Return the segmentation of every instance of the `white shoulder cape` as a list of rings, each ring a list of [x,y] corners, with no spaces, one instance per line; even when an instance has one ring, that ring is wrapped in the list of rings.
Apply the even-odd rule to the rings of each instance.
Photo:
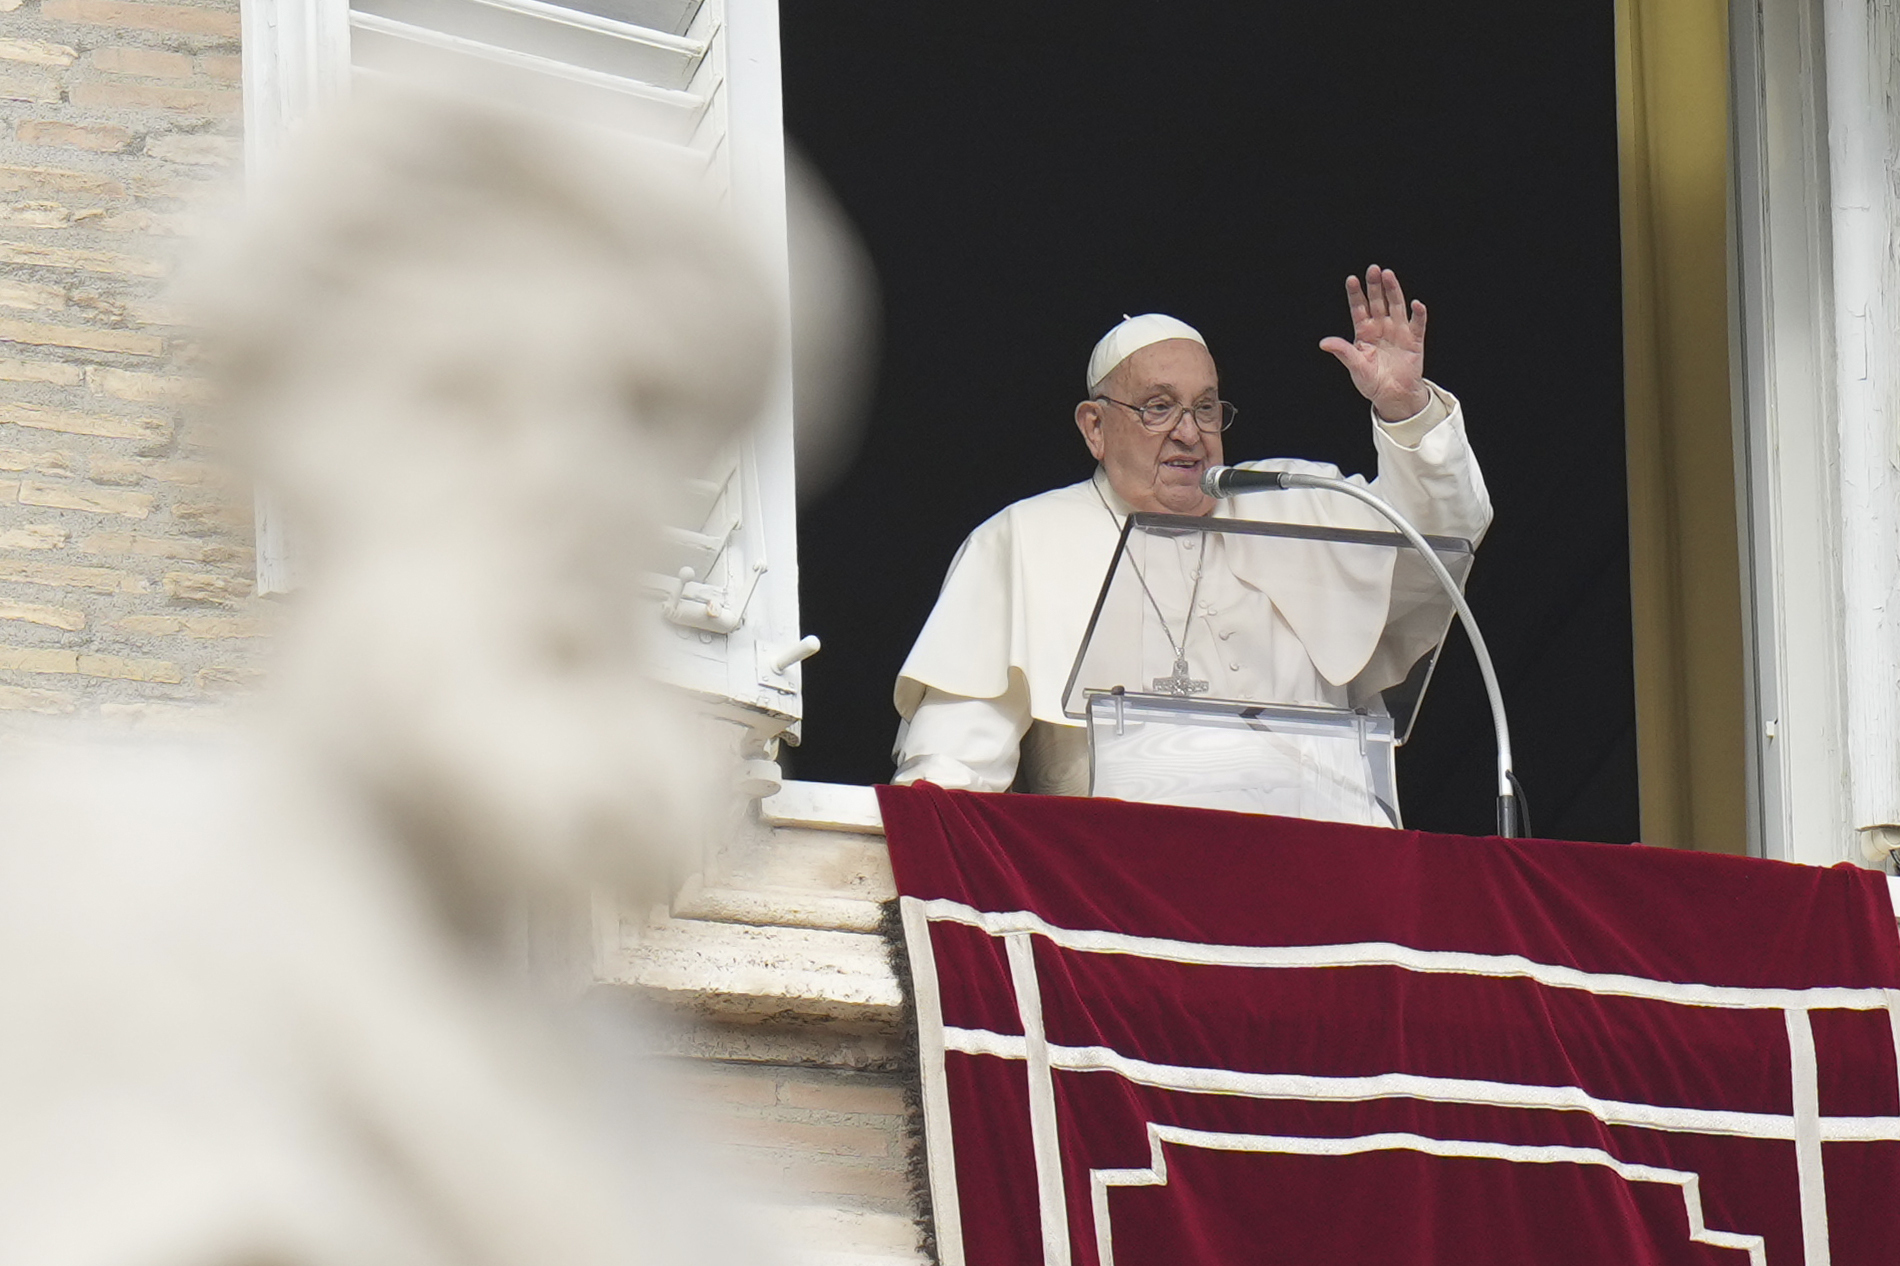
[[[1120,536],[1122,518],[1107,508],[1090,480],[1015,502],[974,530],[954,558],[936,606],[901,670],[893,696],[898,712],[909,718],[928,687],[972,698],[994,698],[1008,693],[1015,675],[1027,682],[1032,717],[1062,726],[1080,724],[1064,715],[1061,696]],[[1350,681],[1368,663],[1385,626],[1394,556],[1390,551],[1337,550],[1321,542],[1286,542],[1273,556],[1309,572],[1297,585],[1276,585],[1274,576],[1242,574],[1240,578],[1268,595],[1307,647],[1321,673],[1335,685]],[[1356,501],[1321,490],[1298,489],[1242,495],[1222,506],[1222,517],[1390,531],[1385,519]],[[1333,465],[1287,459],[1243,463],[1247,469],[1294,470],[1339,477]]]

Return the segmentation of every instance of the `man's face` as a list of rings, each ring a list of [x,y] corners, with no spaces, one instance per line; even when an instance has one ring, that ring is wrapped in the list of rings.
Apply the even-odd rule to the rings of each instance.
[[[1115,492],[1135,510],[1190,515],[1208,514],[1217,504],[1200,490],[1200,480],[1206,468],[1223,463],[1222,434],[1199,430],[1190,409],[1181,410],[1171,429],[1160,433],[1148,432],[1137,409],[1161,402],[1184,407],[1219,399],[1216,364],[1205,347],[1190,339],[1171,339],[1148,345],[1126,358],[1097,389],[1096,395],[1113,398],[1085,401],[1076,408],[1076,422],[1092,454],[1100,461]]]

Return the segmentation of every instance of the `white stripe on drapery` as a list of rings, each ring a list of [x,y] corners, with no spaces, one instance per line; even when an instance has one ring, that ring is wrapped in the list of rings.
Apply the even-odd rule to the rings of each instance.
[[[1393,1073],[1354,1077],[1256,1073],[1152,1063],[1099,1046],[1081,1047],[1047,1044],[1050,1067],[1071,1072],[1110,1072],[1138,1084],[1173,1091],[1218,1094],[1272,1100],[1356,1102],[1392,1098],[1503,1108],[1585,1112],[1608,1126],[1625,1126],[1671,1132],[1782,1140],[1797,1140],[1798,1121],[1792,1115],[1664,1106],[1598,1098],[1575,1086],[1550,1086]],[[1821,1141],[1900,1141],[1900,1117],[1817,1117],[1816,1128]],[[945,1050],[1017,1060],[1027,1058],[1023,1037],[947,1026],[943,1029]]]
[[[1033,945],[1028,934],[1018,933],[1005,937],[1010,974],[1024,1033],[1020,1041],[1026,1064],[1032,1147],[1036,1168],[1038,1203],[1044,1266],[1070,1266],[1070,1240],[1049,1048],[1045,1039],[1039,984],[1033,954]]]
[[[1586,1112],[1604,1123],[1673,1132],[1791,1140],[1795,1145],[1804,1249],[1809,1266],[1830,1266],[1822,1142],[1900,1140],[1900,1117],[1821,1117],[1810,1009],[1887,1010],[1900,1071],[1900,990],[1826,986],[1798,989],[1706,985],[1585,971],[1517,956],[1422,950],[1381,942],[1320,946],[1233,946],[1058,927],[1029,911],[985,912],[962,902],[902,898],[907,939],[915,961],[920,944],[931,961],[928,1017],[936,1042],[924,1051],[927,1129],[930,1125],[929,1084],[943,1085],[945,1051],[1023,1060],[1029,1064],[1032,1146],[1035,1153],[1045,1266],[1069,1266],[1070,1250],[1054,1101],[1053,1071],[1109,1071],[1132,1081],[1167,1089],[1276,1099],[1358,1101],[1392,1097],[1512,1108]],[[1184,964],[1283,969],[1385,966],[1420,972],[1526,979],[1550,987],[1682,1005],[1784,1011],[1791,1055],[1793,1112],[1789,1115],[1667,1106],[1601,1099],[1573,1086],[1544,1086],[1399,1074],[1336,1078],[1162,1065],[1129,1057],[1106,1047],[1067,1047],[1046,1042],[1031,935],[1076,952],[1119,954]],[[1004,938],[1024,1037],[943,1025],[927,926],[933,921],[959,923]],[[1090,1199],[1098,1230],[1107,1224],[1106,1188],[1095,1182]],[[1759,1237],[1731,1236],[1733,1248],[1752,1240],[1751,1261],[1761,1261]],[[943,1090],[940,1131],[949,1153],[947,1090]],[[960,1238],[954,1260],[946,1252],[944,1262],[962,1266]],[[920,1031],[926,1023],[924,999],[919,989]],[[933,1192],[939,1156],[932,1148]],[[1110,1250],[1104,1247],[1103,1266],[1113,1266]]]
[[[1810,1016],[1806,1010],[1791,1008],[1785,1012],[1791,1059],[1792,1104],[1800,1214],[1805,1266],[1830,1266],[1831,1257],[1828,1229],[1818,1093],[1817,1059]]]
[[[1567,1146],[1520,1145],[1432,1138],[1409,1133],[1388,1133],[1342,1138],[1321,1138],[1209,1132],[1148,1123],[1151,1163],[1148,1169],[1100,1169],[1091,1171],[1091,1203],[1101,1266],[1113,1266],[1113,1237],[1107,1197],[1108,1187],[1167,1185],[1166,1145],[1255,1153],[1339,1156],[1375,1151],[1408,1150],[1442,1157],[1495,1160],[1514,1163],[1591,1165],[1606,1168],[1627,1182],[1675,1185],[1682,1192],[1691,1242],[1747,1252],[1751,1266],[1766,1266],[1765,1243],[1762,1236],[1706,1228],[1696,1173],[1628,1163],[1598,1149]]]
[[[1869,987],[1759,988],[1674,982],[1610,973],[1595,973],[1512,955],[1423,950],[1382,942],[1311,946],[1246,946],[1211,944],[1060,927],[1029,911],[987,912],[945,898],[922,901],[927,919],[973,926],[998,936],[1021,931],[1042,935],[1061,948],[1082,952],[1109,953],[1195,965],[1276,968],[1386,966],[1419,972],[1527,979],[1552,987],[1685,1005],[1748,1009],[1829,1009],[1874,1010],[1888,1007],[1888,990]]]
[[[960,1209],[945,1063],[945,1034],[936,964],[927,921],[919,900],[905,896],[899,901],[918,1027],[925,1144],[938,1256],[941,1266],[965,1266]]]

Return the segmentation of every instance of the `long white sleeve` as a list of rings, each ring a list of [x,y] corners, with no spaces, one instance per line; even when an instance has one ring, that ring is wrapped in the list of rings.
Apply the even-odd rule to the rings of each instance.
[[[1031,721],[1027,693],[1018,680],[1004,696],[986,699],[970,698],[928,688],[911,718],[900,727],[893,755],[898,767],[891,781],[898,786],[925,780],[946,787],[989,792],[1007,791],[1016,779],[1022,741]]]
[[[1492,508],[1483,478],[1466,436],[1462,409],[1454,396],[1428,381],[1432,399],[1418,415],[1398,422],[1387,422],[1373,414],[1379,470],[1372,487],[1423,532],[1461,537],[1477,543],[1491,522]]]

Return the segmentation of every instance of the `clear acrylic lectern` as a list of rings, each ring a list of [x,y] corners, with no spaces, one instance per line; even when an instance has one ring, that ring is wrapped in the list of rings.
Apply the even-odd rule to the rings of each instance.
[[[1451,601],[1419,553],[1397,532],[1299,524],[1138,513],[1127,520],[1065,691],[1065,714],[1087,722],[1093,796],[1390,826],[1400,825],[1394,771],[1394,750],[1407,739],[1454,612]],[[1426,537],[1461,588],[1474,557],[1469,541]]]

